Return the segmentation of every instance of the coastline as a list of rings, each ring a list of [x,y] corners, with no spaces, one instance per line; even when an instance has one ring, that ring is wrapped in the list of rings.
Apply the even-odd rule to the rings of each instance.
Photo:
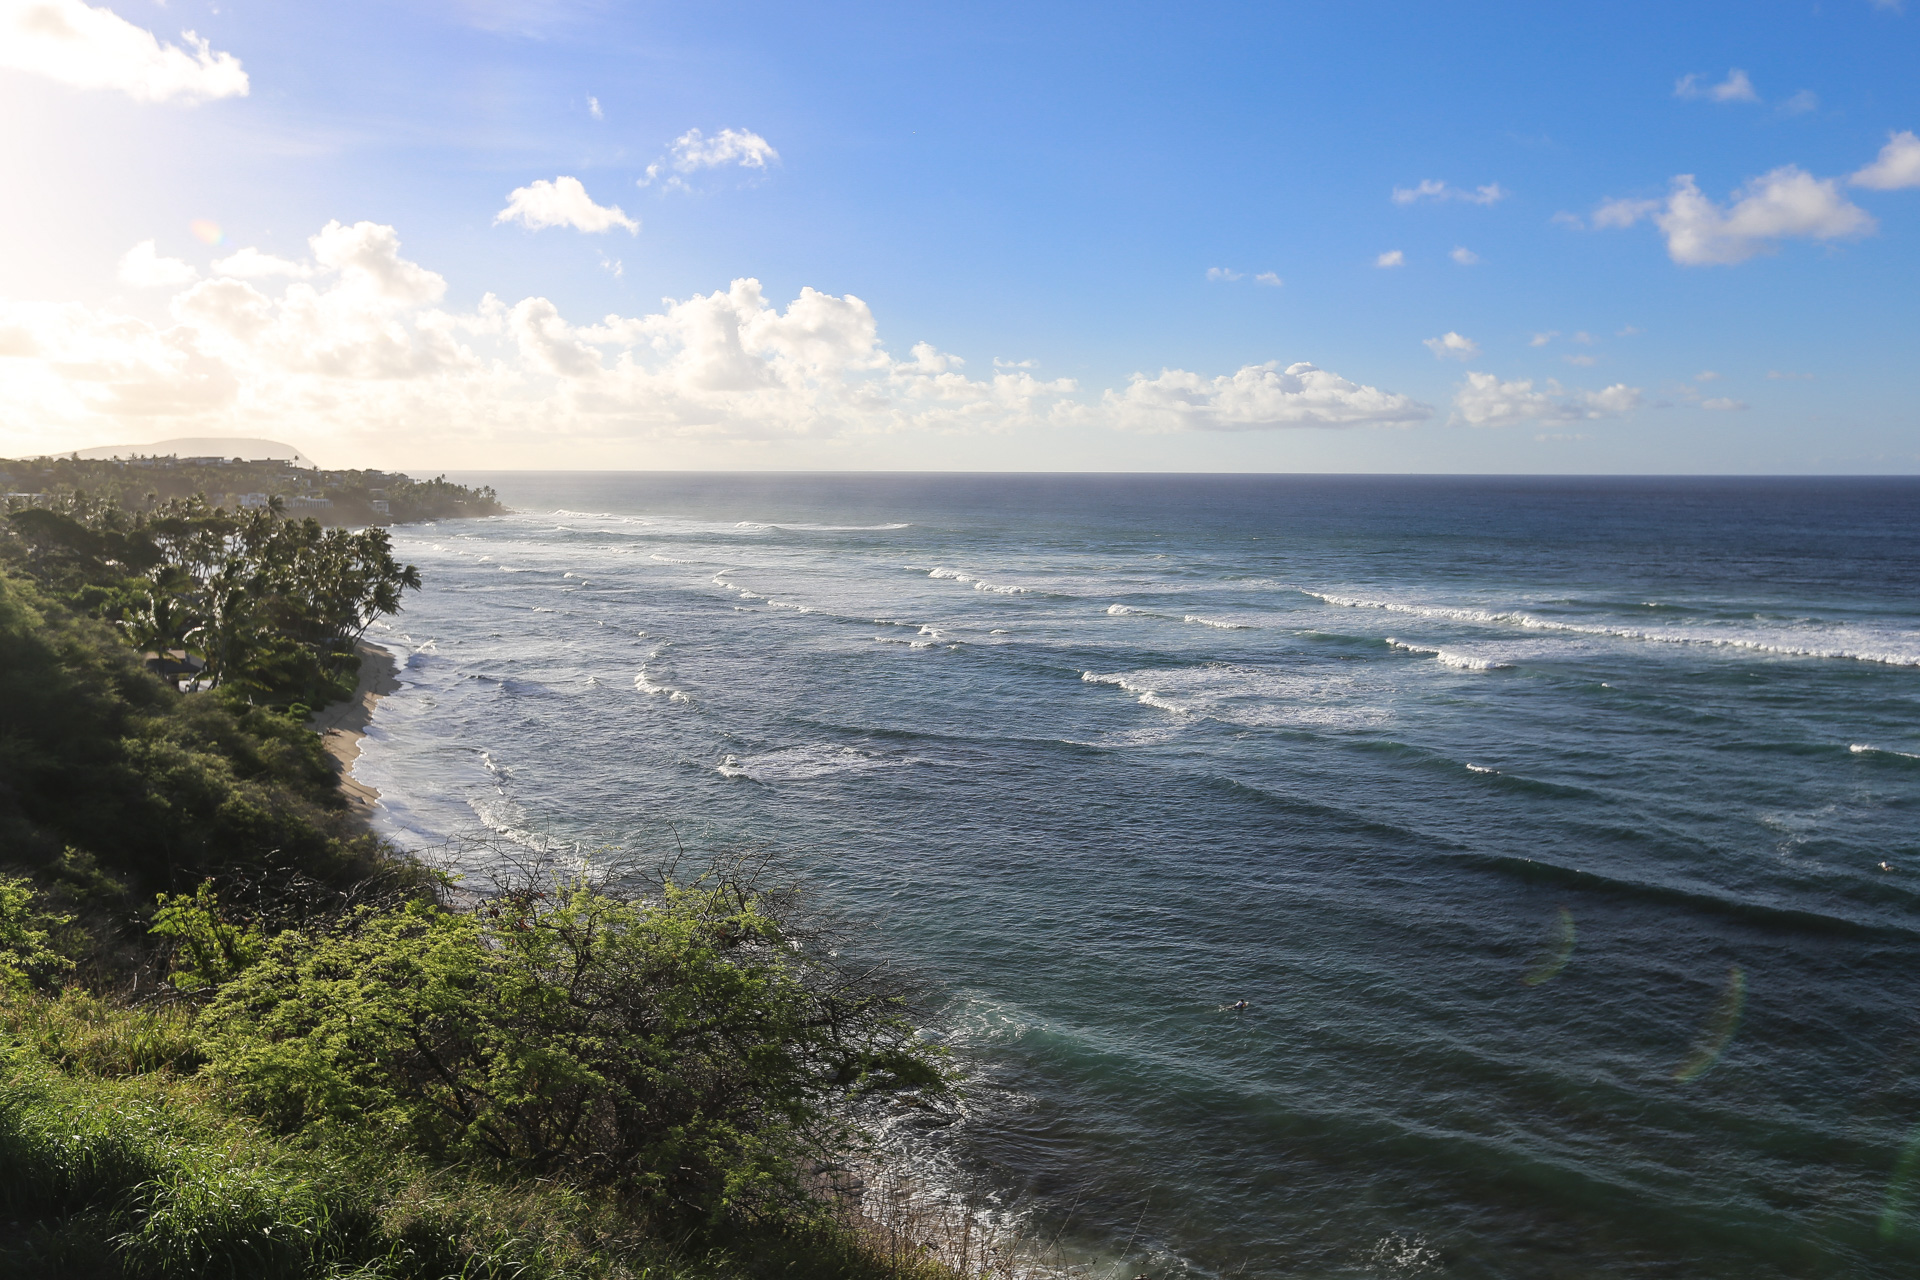
[[[390,651],[363,640],[357,646],[361,661],[357,683],[352,697],[317,711],[306,726],[322,736],[323,747],[339,774],[339,786],[350,810],[363,820],[369,820],[380,796],[377,790],[355,779],[352,766],[360,753],[360,745],[379,699],[398,690],[398,665]]]

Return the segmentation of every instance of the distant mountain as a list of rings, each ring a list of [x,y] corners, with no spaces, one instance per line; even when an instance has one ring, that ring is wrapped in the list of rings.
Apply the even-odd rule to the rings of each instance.
[[[89,460],[117,459],[138,456],[152,457],[156,456],[240,458],[249,461],[273,460],[285,461],[296,467],[315,468],[317,464],[294,447],[267,439],[240,437],[183,437],[149,443],[98,447],[76,451],[79,458]]]

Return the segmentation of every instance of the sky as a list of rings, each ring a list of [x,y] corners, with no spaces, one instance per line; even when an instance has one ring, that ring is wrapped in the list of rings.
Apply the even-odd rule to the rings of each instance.
[[[787,4],[457,0],[267,4],[243,0],[0,1],[0,457],[209,434],[281,439],[328,466],[448,468],[1832,474],[1920,472],[1920,0],[1707,3]]]

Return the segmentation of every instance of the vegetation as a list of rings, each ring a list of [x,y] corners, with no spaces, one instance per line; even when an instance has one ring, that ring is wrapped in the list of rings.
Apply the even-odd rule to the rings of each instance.
[[[418,570],[395,561],[385,529],[326,529],[313,519],[286,520],[274,508],[232,514],[197,497],[171,500],[131,516],[118,506],[80,495],[53,506],[16,509],[8,515],[0,552],[56,599],[117,624],[129,642],[147,654],[151,665],[209,688],[230,685],[253,703],[318,705],[347,696],[359,663],[356,645],[374,619],[399,611],[403,592],[420,587]]]
[[[61,503],[82,495],[136,514],[167,503],[204,494],[211,504],[235,512],[249,499],[264,503],[279,497],[283,510],[298,516],[312,516],[327,525],[365,525],[492,515],[505,511],[491,487],[467,488],[440,477],[420,482],[403,474],[366,470],[318,470],[276,461],[211,458],[156,457],[113,460],[51,457],[25,460],[0,460],[0,485],[15,505]]]
[[[903,993],[880,973],[851,971],[791,895],[769,891],[750,867],[590,878],[537,865],[473,889],[397,857],[352,823],[305,714],[262,654],[337,654],[412,584],[377,530],[361,535],[183,501],[129,517],[75,500],[64,510],[22,509],[8,520],[5,556],[32,579],[0,573],[0,1274],[25,1276],[586,1277],[723,1280],[952,1276],[928,1254],[855,1214],[833,1188],[859,1143],[852,1110],[879,1096],[936,1097],[948,1088],[944,1065],[916,1036]],[[209,658],[191,692],[152,672],[139,649],[163,623]]]

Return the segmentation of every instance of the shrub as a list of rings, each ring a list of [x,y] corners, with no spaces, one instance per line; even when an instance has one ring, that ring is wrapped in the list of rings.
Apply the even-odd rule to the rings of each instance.
[[[0,876],[0,990],[18,992],[51,986],[58,975],[73,968],[73,962],[47,946],[50,932],[70,923],[71,917],[47,913],[36,906],[36,896],[28,880]]]
[[[212,1072],[246,1107],[287,1129],[318,1120],[388,1126],[434,1158],[478,1158],[495,1166],[611,1186],[661,1215],[706,1221],[805,1204],[811,1166],[843,1155],[852,1130],[835,1118],[837,1103],[861,1091],[906,1087],[945,1088],[939,1061],[919,1045],[898,994],[800,960],[786,931],[752,891],[727,881],[686,886],[667,882],[649,897],[626,900],[578,883],[522,886],[469,913],[418,902],[390,911],[360,909],[326,932],[288,931],[271,940],[262,959],[223,988],[206,1014],[206,1047]]]

